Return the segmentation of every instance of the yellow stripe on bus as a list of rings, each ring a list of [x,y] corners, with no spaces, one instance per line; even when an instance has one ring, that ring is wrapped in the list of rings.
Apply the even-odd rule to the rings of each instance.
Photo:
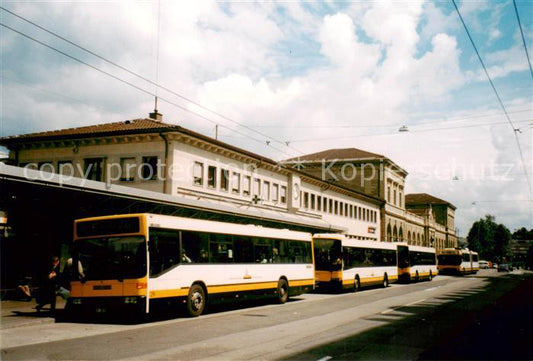
[[[384,280],[383,276],[379,276],[377,277],[372,277],[360,278],[360,281],[361,285],[378,284],[379,284]],[[343,280],[343,286],[350,286],[354,285],[355,281],[355,279],[349,279],[347,280]],[[399,276],[388,276],[389,283],[390,282],[392,282],[397,281],[398,277]]]
[[[277,282],[264,282],[262,283],[255,283],[237,284],[213,286],[208,286],[207,289],[208,294],[243,292],[255,291],[265,289],[277,289]],[[174,297],[187,296],[188,294],[189,288],[163,290],[156,290],[150,291],[150,298],[159,298]],[[314,279],[306,279],[304,280],[295,280],[289,281],[289,287],[314,286]]]

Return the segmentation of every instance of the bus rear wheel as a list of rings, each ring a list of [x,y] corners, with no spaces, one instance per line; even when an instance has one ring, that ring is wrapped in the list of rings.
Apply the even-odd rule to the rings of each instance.
[[[192,317],[196,317],[202,314],[204,310],[206,302],[205,292],[202,286],[198,284],[193,284],[189,290],[186,303],[187,313]]]
[[[283,278],[281,278],[280,280],[279,278],[277,289],[278,303],[283,304],[287,302],[289,294],[289,286],[287,280]]]

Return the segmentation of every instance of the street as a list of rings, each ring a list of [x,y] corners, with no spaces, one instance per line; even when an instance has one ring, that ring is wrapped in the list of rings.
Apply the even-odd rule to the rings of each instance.
[[[529,272],[498,273],[494,270],[482,270],[476,275],[463,277],[439,276],[432,281],[405,285],[396,284],[386,289],[379,288],[363,290],[359,293],[330,294],[317,292],[296,297],[284,305],[264,302],[259,305],[239,304],[220,307],[198,318],[176,317],[140,324],[128,324],[113,322],[87,323],[55,322],[1,329],[2,360],[81,360],[92,359],[135,360],[246,360],[253,359],[318,360],[391,359],[395,360],[418,359],[532,359],[533,289],[533,274]]]

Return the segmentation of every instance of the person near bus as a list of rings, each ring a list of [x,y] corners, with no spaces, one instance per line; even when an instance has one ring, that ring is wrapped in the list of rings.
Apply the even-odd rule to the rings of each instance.
[[[45,305],[50,304],[50,308],[52,312],[55,312],[56,304],[56,290],[59,288],[61,275],[59,258],[55,255],[52,259],[51,264],[46,270],[43,276],[38,296],[36,310],[37,308],[38,313]]]

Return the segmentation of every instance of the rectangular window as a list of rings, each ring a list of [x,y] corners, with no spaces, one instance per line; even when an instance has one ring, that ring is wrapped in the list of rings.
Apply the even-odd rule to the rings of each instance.
[[[141,175],[143,180],[156,180],[158,175],[157,165],[158,163],[158,158],[155,156],[148,156],[146,157],[142,157],[141,171]]]
[[[256,178],[254,178],[253,183],[253,195],[259,197],[260,195],[260,189],[261,180]]]
[[[251,176],[247,176],[249,175],[243,177],[243,195],[248,196],[250,195],[251,183]]]
[[[347,218],[348,216],[348,209],[349,205],[347,204],[345,204],[344,209],[345,209],[344,214]]]
[[[317,211],[322,211],[322,198],[321,196],[317,196]]]
[[[334,208],[334,214],[337,215],[339,214],[339,202],[337,201],[335,201]]]
[[[274,202],[278,202],[279,198],[279,185],[277,184],[273,184],[272,197],[272,201]]]
[[[136,159],[133,157],[127,157],[125,158],[121,158],[120,161],[120,172],[121,172],[120,176],[120,180],[123,181],[134,181],[134,177],[136,165]]]
[[[224,169],[220,169],[220,189],[224,191],[228,191],[229,187],[229,170]]]
[[[354,206],[350,204],[349,209],[349,218],[353,218],[353,208]]]
[[[52,161],[43,161],[38,163],[38,168],[39,170],[44,172],[55,173],[54,167]]]
[[[331,199],[329,199],[329,213],[332,214],[333,214],[334,209],[333,206],[333,200]]]
[[[264,201],[269,201],[270,199],[270,182],[266,181],[264,181],[263,184],[263,188],[262,197]]]
[[[310,208],[313,210],[317,209],[316,208],[316,198],[315,194],[311,194],[310,197],[311,197],[310,202]]]
[[[89,158],[84,160],[84,172],[86,179],[90,180],[99,181],[104,181],[104,158]]]
[[[232,175],[232,192],[235,193],[240,193],[240,184],[241,176],[239,173],[235,172],[233,172]]]
[[[75,169],[71,160],[65,160],[63,161],[58,161],[58,174],[62,174],[61,175],[73,177],[75,174]]]
[[[281,186],[280,197],[281,203],[286,204],[287,200],[287,187],[285,186]]]
[[[193,184],[201,186],[203,183],[203,163],[199,162],[194,162],[193,169]]]
[[[340,216],[343,216],[344,214],[344,204],[343,202],[339,202],[339,212]]]
[[[214,166],[208,166],[207,182],[207,186],[210,188],[216,188],[216,178],[217,168]]]
[[[310,208],[309,207],[309,194],[308,192],[304,192],[303,195],[303,207],[306,209]]]

